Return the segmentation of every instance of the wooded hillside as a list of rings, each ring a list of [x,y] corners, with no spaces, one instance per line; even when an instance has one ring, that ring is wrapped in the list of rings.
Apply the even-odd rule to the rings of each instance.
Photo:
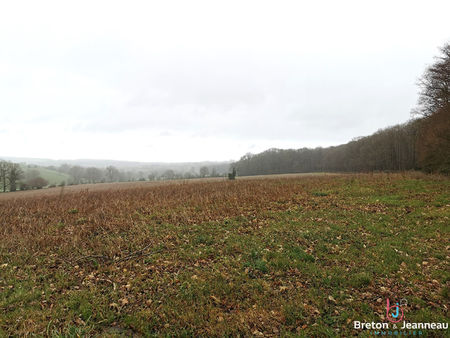
[[[283,150],[279,149],[270,149],[259,154],[248,154],[232,165],[237,169],[238,175],[254,175],[330,171],[344,172],[355,171],[384,171],[423,170],[427,172],[450,173],[450,44],[446,44],[441,50],[441,55],[437,57],[434,64],[427,68],[419,83],[420,91],[417,108],[413,112],[414,118],[408,122],[383,129],[369,136],[358,138],[346,144],[325,148],[307,149],[309,148]]]

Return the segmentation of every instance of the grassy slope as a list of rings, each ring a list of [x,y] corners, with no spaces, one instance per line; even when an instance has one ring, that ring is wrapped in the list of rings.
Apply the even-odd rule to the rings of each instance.
[[[385,311],[385,299],[407,298],[409,304],[405,311],[406,321],[447,321],[448,315],[444,306],[449,306],[449,230],[450,180],[429,176],[380,174],[276,179],[201,183],[194,185],[164,186],[130,190],[88,193],[0,202],[0,237],[0,335],[33,333],[50,334],[180,334],[205,335],[232,334],[255,335],[348,336],[357,333],[352,327],[351,321],[382,321]]]
[[[39,171],[41,176],[42,177],[48,181],[51,186],[51,184],[58,185],[63,181],[67,184],[70,178],[70,176],[66,174],[51,170],[44,168],[38,168]]]
[[[70,179],[70,175],[66,174],[40,167],[36,167],[38,168],[31,168],[39,171],[41,177],[45,179],[49,182],[49,185],[58,185],[63,181],[65,181],[66,185],[67,183]],[[24,171],[28,170],[25,167]]]

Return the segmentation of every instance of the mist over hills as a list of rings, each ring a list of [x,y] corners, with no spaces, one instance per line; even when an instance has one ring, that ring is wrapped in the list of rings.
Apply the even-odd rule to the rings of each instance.
[[[39,158],[0,156],[0,172],[8,173],[7,180],[1,180],[3,192],[47,187],[91,183],[145,181],[185,179],[208,177],[223,177],[228,175],[232,161],[215,162],[211,161],[169,163],[90,159],[58,160]]]
[[[191,162],[150,162],[128,161],[114,160],[92,159],[78,159],[72,160],[58,159],[58,160],[42,158],[15,157],[9,156],[0,156],[0,159],[17,163],[25,163],[29,165],[34,165],[46,167],[50,166],[54,166],[56,167],[65,164],[75,166],[105,168],[109,166],[113,166],[119,169],[138,170],[146,169],[147,170],[164,170],[169,169],[181,171],[190,171],[193,167],[196,171],[201,167],[205,166],[218,168],[228,170],[229,166],[233,161],[213,161]]]

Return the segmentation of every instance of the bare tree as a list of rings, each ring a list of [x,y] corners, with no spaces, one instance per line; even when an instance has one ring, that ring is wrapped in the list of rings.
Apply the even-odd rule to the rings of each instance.
[[[70,168],[68,173],[72,176],[74,185],[75,184],[80,184],[84,175],[85,171],[83,167],[79,166],[74,166]]]
[[[18,163],[8,163],[8,168],[7,177],[9,184],[10,189],[9,189],[11,192],[16,190],[17,181],[21,179],[23,176],[23,171]]]
[[[200,172],[200,177],[205,177],[209,175],[209,168],[206,166],[202,166],[200,169],[199,174]]]
[[[96,183],[101,181],[102,177],[102,171],[99,169],[95,167],[87,167],[85,171],[85,175],[89,183]]]
[[[161,176],[164,178],[162,179],[171,180],[175,179],[176,175],[175,172],[171,169],[169,169],[165,171],[164,172]]]
[[[109,182],[111,182],[118,181],[120,178],[120,173],[118,169],[113,166],[108,166],[106,169],[106,176]]]
[[[435,63],[427,68],[419,83],[420,90],[418,104],[418,108],[412,112],[413,114],[420,115],[427,117],[446,107],[446,106],[450,104],[450,43],[446,43],[441,49],[441,55],[437,57]]]
[[[6,192],[7,182],[8,164],[8,162],[4,161],[0,161],[0,183],[4,192]]]
[[[48,185],[49,183],[48,181],[43,178],[39,176],[37,177],[35,177],[26,181],[26,185],[31,188],[34,189],[40,189]]]
[[[450,105],[446,105],[448,106],[439,110],[423,121],[422,120],[420,131],[420,142],[418,142],[418,163],[420,168],[428,172],[436,172],[450,174]]]

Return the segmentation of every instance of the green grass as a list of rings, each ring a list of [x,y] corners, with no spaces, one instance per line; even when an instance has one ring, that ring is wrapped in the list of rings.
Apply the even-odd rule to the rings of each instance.
[[[62,184],[60,183],[64,181],[66,184],[70,181],[71,177],[70,175],[53,170],[48,169],[41,167],[31,168],[29,169],[24,167],[23,170],[25,172],[28,170],[36,170],[38,171],[40,176],[49,182],[49,185],[57,185]]]
[[[40,176],[45,179],[49,182],[49,185],[57,185],[62,184],[60,183],[64,181],[67,184],[69,181],[71,176],[67,174],[62,173],[44,168],[38,168],[36,169],[40,172]]]

